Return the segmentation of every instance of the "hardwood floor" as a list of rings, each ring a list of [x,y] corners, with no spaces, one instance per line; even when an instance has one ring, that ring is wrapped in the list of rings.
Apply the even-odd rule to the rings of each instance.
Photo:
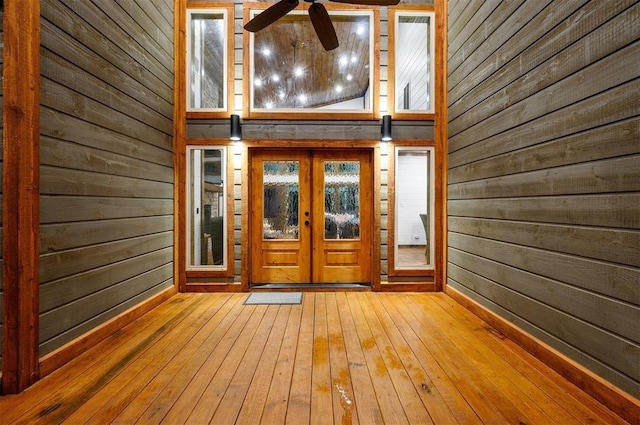
[[[443,294],[372,293],[368,292],[307,292],[301,305],[242,305],[247,294],[179,294],[19,395],[0,397],[0,423],[138,424],[235,424],[456,424],[618,424],[627,423]]]

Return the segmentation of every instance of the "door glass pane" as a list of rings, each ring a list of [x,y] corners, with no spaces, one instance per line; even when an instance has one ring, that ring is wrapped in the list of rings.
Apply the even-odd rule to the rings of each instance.
[[[263,161],[263,189],[264,193],[263,202],[263,239],[298,239],[299,233],[299,161]]]
[[[189,218],[189,266],[197,268],[211,266],[218,268],[224,265],[226,245],[224,216],[226,199],[224,183],[225,169],[225,148],[189,148],[189,188],[188,192]]]
[[[360,163],[356,161],[325,161],[324,165],[325,223],[325,239],[359,239],[360,235],[359,188],[360,184]]]
[[[431,265],[432,251],[431,247],[433,239],[431,230],[433,221],[433,209],[432,192],[429,184],[432,179],[432,150],[428,148],[398,148],[396,153],[395,176],[395,230],[394,234],[395,242],[395,268],[427,268]]]

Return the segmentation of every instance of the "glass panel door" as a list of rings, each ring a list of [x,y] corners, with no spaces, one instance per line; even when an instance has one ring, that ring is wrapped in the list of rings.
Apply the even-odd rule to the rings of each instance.
[[[367,151],[273,151],[266,150],[252,153],[251,166],[251,284],[284,283],[371,283],[372,184],[371,152]]]

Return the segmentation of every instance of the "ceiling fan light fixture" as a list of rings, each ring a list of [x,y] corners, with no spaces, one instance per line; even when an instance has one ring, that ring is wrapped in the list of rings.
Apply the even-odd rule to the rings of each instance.
[[[304,0],[312,4],[308,8],[309,16],[319,40],[326,51],[333,50],[339,46],[335,29],[326,8],[315,0]],[[244,25],[244,29],[251,32],[258,32],[283,17],[298,6],[300,0],[280,0],[262,12],[255,16],[248,23]],[[400,0],[330,0],[335,2],[359,5],[388,6],[399,4]]]

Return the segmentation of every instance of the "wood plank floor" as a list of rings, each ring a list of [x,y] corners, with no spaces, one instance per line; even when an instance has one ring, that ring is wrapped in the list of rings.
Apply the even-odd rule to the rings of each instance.
[[[301,305],[242,305],[248,294],[179,294],[19,395],[0,397],[0,423],[68,424],[207,424],[366,424],[624,424],[623,420],[531,356],[443,294],[372,293],[366,292],[307,292]]]

